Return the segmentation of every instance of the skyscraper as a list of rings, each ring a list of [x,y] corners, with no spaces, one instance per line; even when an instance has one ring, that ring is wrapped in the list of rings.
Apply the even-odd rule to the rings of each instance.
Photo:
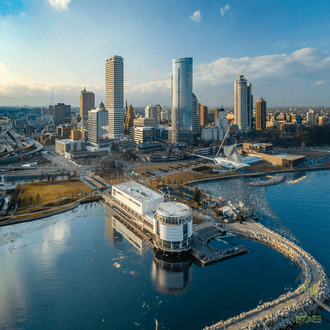
[[[106,96],[106,108],[109,114],[109,139],[120,139],[124,137],[124,69],[123,58],[120,56],[116,55],[106,59],[106,86],[105,90]]]
[[[265,130],[266,128],[266,100],[265,102],[261,96],[259,100],[259,101],[256,102],[256,130]]]
[[[251,91],[252,87],[250,83],[249,88],[248,87],[247,81],[242,74],[235,82],[234,87],[234,122],[239,128],[241,133],[245,133],[249,132],[251,123],[252,111],[249,118],[248,112],[251,108]],[[249,92],[249,97],[247,96]],[[249,106],[248,104],[249,101]]]
[[[88,111],[95,109],[95,94],[92,92],[90,92],[86,91],[86,88],[84,88],[80,95],[80,117],[85,121],[89,120],[88,119]]]
[[[71,119],[71,105],[66,105],[63,103],[57,103],[59,104],[55,105],[54,116],[54,121],[55,125],[66,123],[70,123]]]
[[[195,136],[200,134],[200,117],[198,109],[198,100],[194,93],[193,96],[193,132],[194,136]]]
[[[193,84],[193,58],[181,58],[179,59],[174,59],[173,62],[172,89],[172,113],[171,117],[172,121],[172,132],[171,139],[174,144],[180,141],[193,141],[193,135],[192,129],[193,123],[193,94],[192,90]]]
[[[247,83],[247,121],[249,129],[250,130],[252,130],[252,125],[253,107],[253,100],[252,89],[252,85],[251,83]]]
[[[124,125],[124,130],[126,134],[130,134],[130,129],[133,125],[133,122],[135,118],[134,111],[132,105],[130,104],[128,108],[126,113],[126,117]]]
[[[108,127],[108,111],[104,109],[103,104],[101,103],[99,108],[95,109],[92,109],[92,110],[88,112],[88,137],[89,141],[93,144],[97,144],[103,141],[106,141],[108,136],[107,125]]]
[[[161,117],[161,112],[162,110],[161,105],[148,105],[145,109],[145,117],[148,118],[154,118],[156,121],[157,126],[159,123],[160,125]]]
[[[201,106],[200,111],[200,125],[202,126],[206,126],[208,123],[208,110],[207,106]]]

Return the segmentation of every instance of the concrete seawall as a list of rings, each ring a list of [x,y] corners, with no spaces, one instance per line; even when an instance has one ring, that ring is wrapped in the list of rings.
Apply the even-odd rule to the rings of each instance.
[[[322,266],[308,253],[287,239],[258,223],[246,223],[242,224],[226,225],[226,230],[240,236],[255,240],[271,247],[288,257],[299,266],[302,272],[303,284],[308,286],[317,284],[318,290],[315,296],[308,296],[300,293],[298,288],[292,292],[285,293],[278,298],[270,302],[267,302],[248,312],[244,312],[237,316],[229,319],[225,321],[221,321],[204,329],[211,330],[216,330],[225,329],[230,330],[237,329],[248,330],[264,328],[277,330],[287,328],[288,326],[296,324],[296,316],[305,316],[311,314],[313,310],[319,306],[316,300],[323,303],[330,299],[329,280]]]

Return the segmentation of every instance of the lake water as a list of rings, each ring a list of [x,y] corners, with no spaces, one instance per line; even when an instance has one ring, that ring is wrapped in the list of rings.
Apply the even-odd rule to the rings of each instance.
[[[199,329],[253,308],[262,302],[272,300],[287,291],[298,286],[299,268],[288,259],[266,246],[237,237],[228,238],[223,242],[212,241],[212,245],[221,248],[242,244],[248,248],[250,253],[206,267],[199,267],[190,261],[177,262],[155,258],[152,249],[113,217],[111,211],[96,203],[81,206],[72,211],[43,220],[0,228],[0,329],[195,329]],[[249,179],[220,181],[206,184],[212,194],[254,205],[260,221],[294,240],[312,254],[330,273],[330,262],[328,250],[329,217],[325,214],[329,208],[330,178],[327,172],[310,173],[304,178],[292,177],[292,182],[265,188],[249,187]],[[314,325],[318,330],[327,324],[322,319],[322,323]],[[328,317],[322,312],[322,317]],[[305,329],[313,328],[308,325]]]

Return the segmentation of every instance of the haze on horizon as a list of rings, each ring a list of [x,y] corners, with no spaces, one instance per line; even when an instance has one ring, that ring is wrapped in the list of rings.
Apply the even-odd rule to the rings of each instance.
[[[51,90],[54,85],[54,103],[62,102],[78,107],[80,91],[84,88],[95,93],[97,104],[104,100],[105,58],[118,54],[124,58],[125,82],[125,98],[136,107],[152,104],[161,104],[170,107],[171,98],[170,79],[172,67],[172,59],[182,57],[193,57],[194,69],[193,89],[200,103],[211,106],[216,105],[233,106],[234,80],[241,74],[251,83],[255,102],[261,95],[267,102],[267,106],[330,106],[330,57],[328,53],[330,45],[329,3],[324,0],[311,2],[305,1],[279,1],[275,4],[260,0],[251,3],[226,1],[211,1],[204,3],[195,0],[187,1],[171,1],[132,0],[110,3],[106,0],[89,1],[59,0],[39,0],[32,3],[28,0],[5,0],[0,10],[0,105],[46,105],[51,103]]]

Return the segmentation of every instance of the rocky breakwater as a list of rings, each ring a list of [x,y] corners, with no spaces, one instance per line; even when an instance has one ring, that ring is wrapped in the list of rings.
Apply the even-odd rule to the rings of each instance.
[[[248,223],[249,229],[242,228],[237,226],[226,226],[226,231],[231,232],[237,235],[258,241],[271,247],[287,256],[300,267],[302,273],[303,285],[309,287],[312,285],[318,289],[310,296],[304,295],[301,289],[302,286],[291,292],[286,293],[271,302],[267,302],[248,312],[244,312],[225,321],[221,321],[205,329],[209,330],[232,329],[240,329],[244,330],[261,329],[265,328],[277,330],[287,328],[288,326],[296,324],[297,317],[302,317],[311,314],[318,306],[318,302],[324,303],[330,299],[330,282],[323,268],[310,254],[287,239],[258,223]],[[280,307],[277,311],[267,313],[267,309],[276,307]]]
[[[262,187],[271,185],[275,185],[284,182],[286,178],[284,177],[286,176],[274,176],[270,178],[269,179],[264,181],[260,181],[250,182],[249,185],[257,187]]]

